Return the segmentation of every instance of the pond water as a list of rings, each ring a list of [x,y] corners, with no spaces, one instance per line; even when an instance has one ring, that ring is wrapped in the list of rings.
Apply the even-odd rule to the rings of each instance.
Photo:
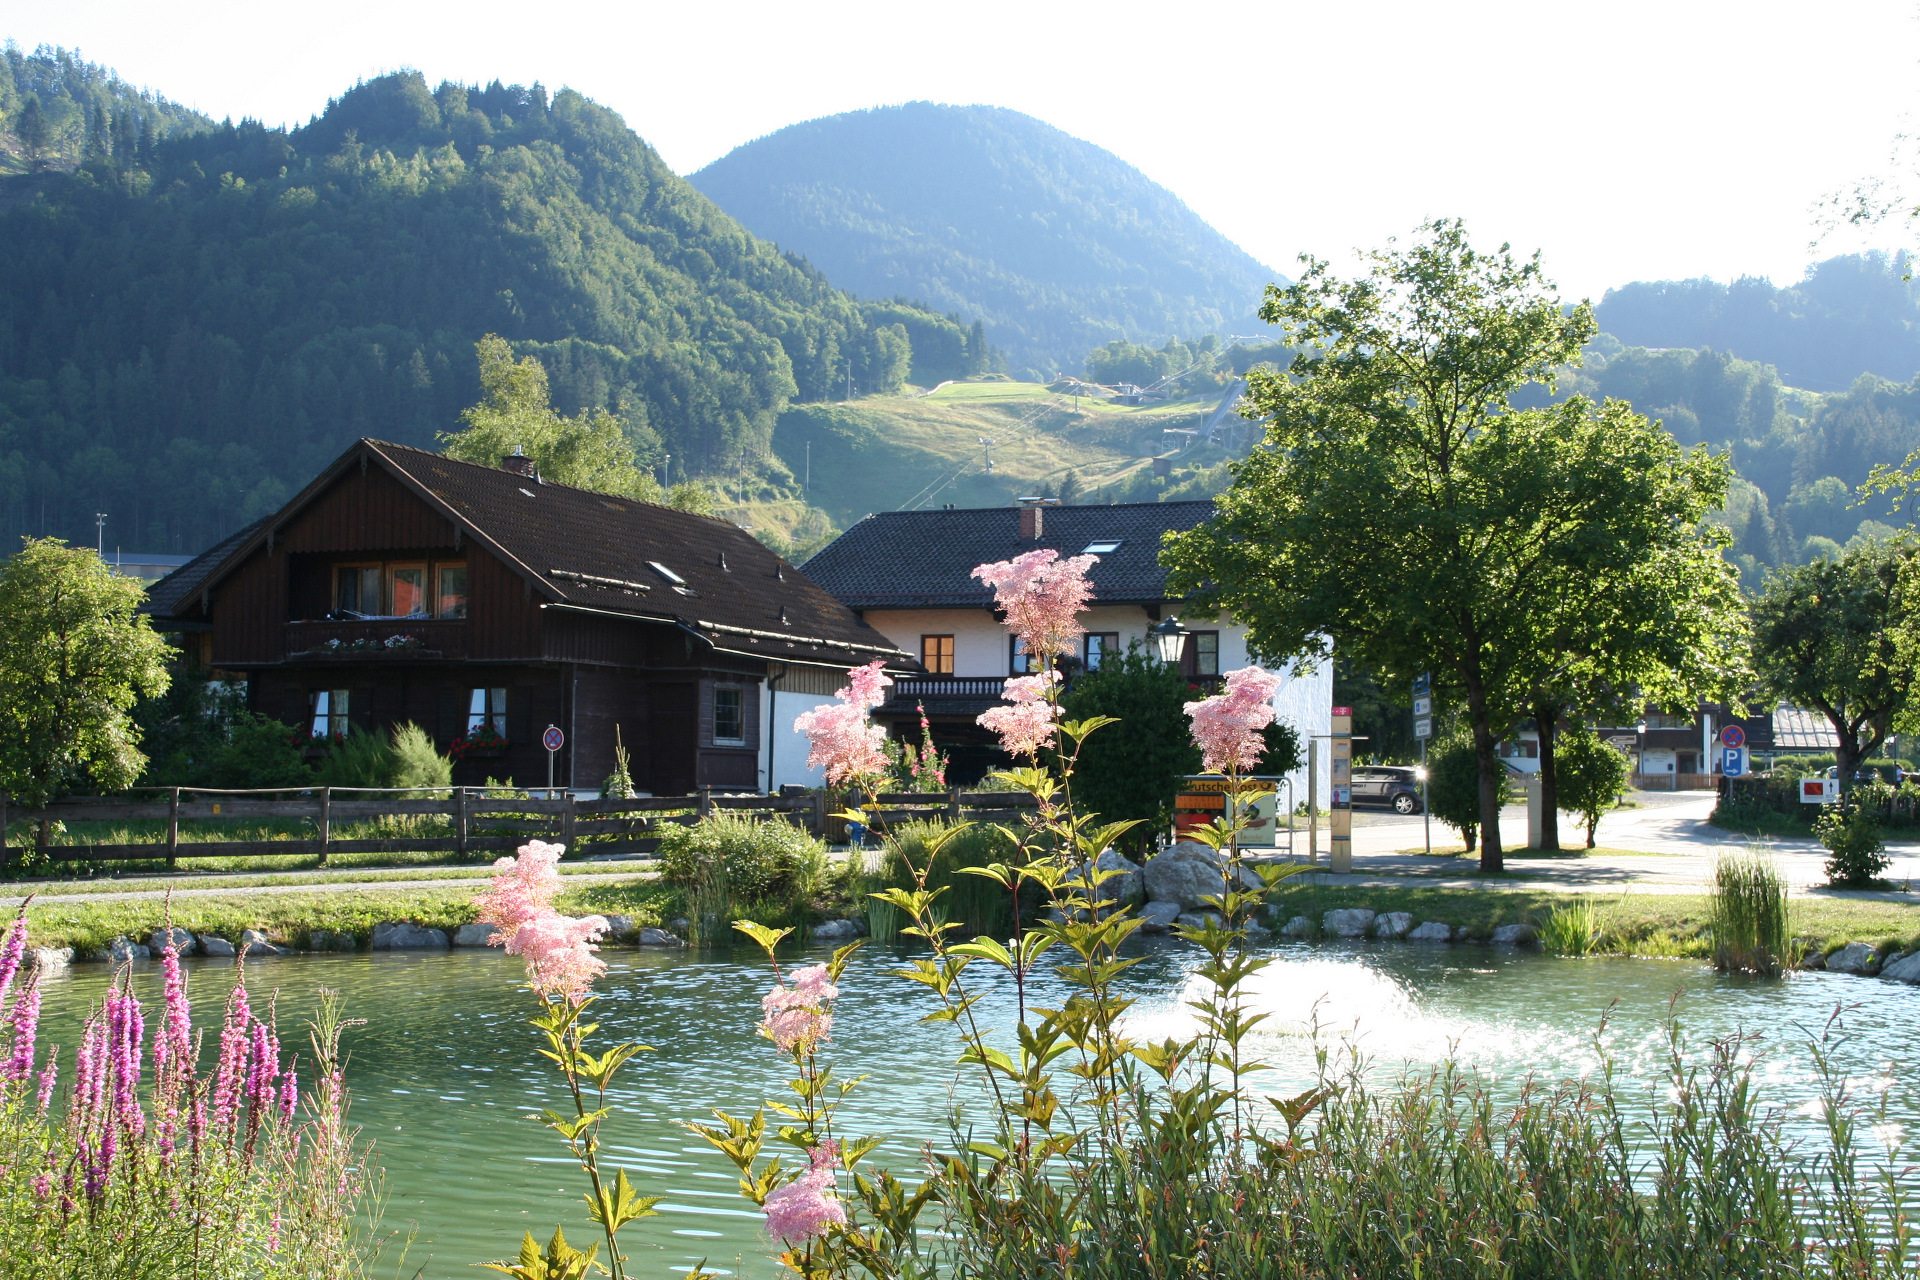
[[[1846,1034],[1836,1057],[1857,1083],[1885,1090],[1894,1119],[1920,1120],[1920,1099],[1909,1089],[1920,989],[1819,973],[1770,982],[1724,978],[1698,963],[1611,958],[1567,960],[1479,947],[1279,945],[1252,998],[1271,1018],[1261,1055],[1275,1065],[1264,1093],[1297,1092],[1313,1081],[1313,1021],[1351,1038],[1384,1074],[1439,1063],[1450,1051],[1501,1081],[1582,1074],[1595,1064],[1593,1034],[1610,1007],[1609,1042],[1636,1099],[1662,1064],[1663,1023],[1672,1009],[1696,1046],[1736,1031],[1755,1034],[1767,1099],[1802,1114],[1816,1093],[1804,1045],[1844,1005]],[[348,1036],[354,1112],[387,1172],[386,1226],[414,1236],[401,1276],[472,1277],[474,1263],[511,1256],[528,1228],[543,1242],[558,1221],[581,1243],[594,1238],[579,1195],[584,1182],[556,1136],[525,1116],[530,1108],[563,1106],[556,1077],[535,1057],[518,963],[490,950],[291,958],[250,966],[255,1001],[277,989],[282,1042],[294,1044],[318,986],[341,990],[350,1015],[368,1023]],[[636,1275],[686,1268],[699,1261],[746,1276],[776,1273],[756,1211],[737,1196],[731,1164],[678,1126],[717,1107],[743,1114],[784,1086],[782,1064],[753,1030],[769,976],[745,949],[731,953],[606,952],[600,1044],[631,1037],[654,1047],[626,1068],[605,1139],[642,1194],[665,1196],[659,1214],[623,1231]],[[872,946],[858,954],[843,981],[831,1055],[843,1073],[867,1075],[843,1113],[843,1132],[889,1134],[877,1158],[910,1173],[923,1140],[945,1141],[955,1116],[979,1115],[970,1077],[957,1076],[951,1031],[917,1022],[930,1006],[922,990],[890,975],[899,957]],[[1129,978],[1139,998],[1136,1031],[1154,1038],[1181,1030],[1196,950],[1175,942],[1149,942]],[[48,981],[43,1039],[73,1045],[79,1023],[108,982],[102,965]],[[215,1021],[235,970],[230,960],[187,960],[197,1023]],[[980,1007],[991,1022],[1012,1018],[1011,989],[994,989]],[[143,966],[135,978],[143,998],[158,1001],[158,966]]]

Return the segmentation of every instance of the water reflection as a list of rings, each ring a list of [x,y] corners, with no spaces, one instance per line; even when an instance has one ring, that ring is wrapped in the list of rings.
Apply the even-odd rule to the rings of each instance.
[[[1663,1022],[1672,1007],[1695,1040],[1752,1032],[1770,1100],[1804,1113],[1815,1089],[1803,1044],[1844,1001],[1848,1036],[1838,1057],[1855,1078],[1888,1086],[1892,1123],[1912,1125],[1920,1113],[1896,1066],[1908,1059],[1920,990],[1817,973],[1769,983],[1727,979],[1696,963],[1615,959],[1563,960],[1477,948],[1354,945],[1346,949],[1284,944],[1247,997],[1267,1017],[1257,1049],[1271,1070],[1259,1093],[1297,1092],[1315,1078],[1315,1024],[1371,1058],[1375,1071],[1423,1070],[1453,1054],[1500,1081],[1585,1073],[1596,1065],[1595,1031],[1611,1009],[1605,1042],[1631,1080],[1631,1103],[1664,1064]],[[472,1276],[471,1263],[510,1255],[528,1228],[543,1240],[557,1220],[588,1236],[579,1177],[557,1139],[528,1116],[565,1099],[536,1058],[516,963],[493,952],[306,957],[256,964],[249,973],[255,993],[277,988],[285,1042],[323,984],[344,992],[350,1015],[368,1021],[348,1039],[355,1119],[377,1144],[388,1179],[387,1223],[415,1235],[403,1275]],[[744,1113],[785,1086],[786,1072],[753,1030],[768,977],[746,951],[718,956],[612,951],[598,1011],[604,1038],[636,1038],[654,1049],[628,1068],[605,1139],[645,1194],[665,1196],[660,1215],[627,1229],[636,1272],[686,1267],[700,1260],[747,1275],[774,1275],[757,1215],[736,1196],[731,1165],[679,1126],[716,1108]],[[890,975],[899,957],[870,947],[848,969],[835,1027],[835,1061],[868,1077],[843,1113],[849,1131],[888,1134],[878,1159],[902,1171],[917,1167],[923,1143],[981,1116],[971,1077],[958,1071],[950,1029],[919,1024],[930,1007],[923,990]],[[1129,1018],[1134,1033],[1153,1038],[1190,1032],[1198,953],[1178,943],[1148,943],[1128,979],[1140,1001]],[[88,967],[47,983],[48,1037],[72,1046],[76,1024],[107,982],[102,968]],[[215,1021],[234,972],[231,961],[188,961],[197,1023]],[[1014,1015],[1013,991],[976,966],[987,992],[976,1012],[1003,1029]],[[157,996],[157,973],[145,972],[143,996]],[[1058,992],[1042,978],[1040,1000]]]

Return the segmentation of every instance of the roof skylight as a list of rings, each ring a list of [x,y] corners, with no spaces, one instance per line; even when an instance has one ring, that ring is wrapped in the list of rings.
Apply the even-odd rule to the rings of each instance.
[[[1098,540],[1088,544],[1082,554],[1106,554],[1117,550],[1121,544],[1121,540]]]
[[[649,566],[659,574],[668,582],[677,586],[684,585],[685,579],[658,561],[648,561]]]

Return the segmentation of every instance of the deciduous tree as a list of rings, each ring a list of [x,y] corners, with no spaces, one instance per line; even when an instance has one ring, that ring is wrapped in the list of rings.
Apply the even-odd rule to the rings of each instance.
[[[1735,580],[1717,552],[1724,535],[1701,522],[1726,492],[1727,464],[1702,452],[1686,453],[1627,404],[1574,398],[1545,408],[1513,409],[1509,398],[1575,360],[1594,327],[1588,307],[1562,308],[1535,260],[1475,252],[1458,221],[1425,225],[1418,243],[1373,253],[1367,276],[1343,281],[1314,259],[1294,287],[1270,287],[1262,313],[1302,353],[1287,372],[1251,371],[1252,411],[1267,421],[1265,443],[1241,463],[1213,521],[1167,539],[1171,589],[1192,594],[1196,610],[1226,608],[1248,625],[1254,649],[1269,660],[1336,649],[1392,686],[1430,670],[1437,698],[1460,709],[1479,762],[1481,866],[1500,871],[1498,741],[1539,705],[1541,696],[1653,676],[1676,663],[1683,684],[1730,666],[1740,628]]]

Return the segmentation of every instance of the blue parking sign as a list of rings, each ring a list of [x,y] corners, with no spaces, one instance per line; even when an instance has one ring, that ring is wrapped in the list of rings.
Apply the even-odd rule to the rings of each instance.
[[[1747,772],[1747,753],[1745,747],[1723,747],[1722,773],[1728,776],[1744,776]]]

